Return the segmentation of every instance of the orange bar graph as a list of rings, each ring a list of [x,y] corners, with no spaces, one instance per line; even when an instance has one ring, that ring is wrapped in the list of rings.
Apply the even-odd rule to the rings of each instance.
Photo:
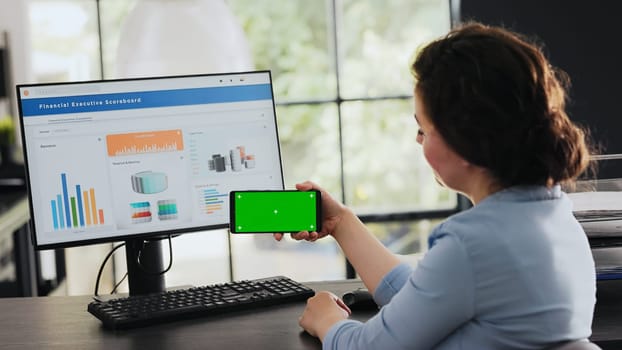
[[[183,140],[181,130],[165,130],[161,131],[153,131],[133,133],[117,134],[106,135],[107,151],[109,156],[118,156],[139,154],[148,153],[153,153],[179,151],[183,150]]]
[[[96,201],[95,197],[95,193],[94,188],[90,188],[89,191],[90,195],[91,209],[93,221],[93,224],[97,225],[98,224],[97,213]]]
[[[98,211],[99,215],[99,223],[103,225],[104,223],[104,214],[103,209],[99,209]]]
[[[87,226],[90,226],[92,221],[91,220],[91,215],[89,199],[88,192],[84,190],[82,194],[83,196],[84,210],[86,222]]]
[[[216,205],[206,205],[205,209],[207,214],[212,214],[218,211],[222,210],[222,205],[218,204],[214,204]]]

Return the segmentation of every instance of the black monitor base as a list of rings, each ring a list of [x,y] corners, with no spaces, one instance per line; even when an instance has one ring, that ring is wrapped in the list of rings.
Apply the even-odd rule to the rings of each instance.
[[[126,254],[129,290],[130,296],[162,292],[165,291],[165,283],[162,253],[162,240],[157,240],[131,239],[126,241]]]

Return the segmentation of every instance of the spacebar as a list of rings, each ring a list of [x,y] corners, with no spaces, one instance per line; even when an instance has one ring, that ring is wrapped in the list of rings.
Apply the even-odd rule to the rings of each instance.
[[[203,305],[188,305],[190,306],[177,307],[170,309],[154,311],[145,314],[144,319],[163,318],[197,313],[202,312],[209,310],[209,308]]]

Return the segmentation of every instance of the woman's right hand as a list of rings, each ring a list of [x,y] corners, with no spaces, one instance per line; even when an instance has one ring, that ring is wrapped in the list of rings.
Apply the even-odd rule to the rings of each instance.
[[[300,191],[305,191],[316,190],[321,192],[322,222],[320,232],[312,231],[314,232],[303,231],[296,233],[291,233],[291,237],[296,240],[302,240],[313,241],[326,236],[332,234],[340,222],[343,215],[347,212],[347,208],[341,203],[335,200],[331,195],[318,185],[310,181],[307,181],[302,183],[296,184],[296,189]],[[278,242],[283,238],[283,234],[277,233],[273,235]]]

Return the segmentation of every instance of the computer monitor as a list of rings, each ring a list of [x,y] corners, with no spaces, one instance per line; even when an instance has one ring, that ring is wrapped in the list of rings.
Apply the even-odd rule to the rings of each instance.
[[[78,246],[104,242],[126,241],[130,294],[142,294],[162,290],[165,280],[145,271],[144,264],[162,266],[159,246],[147,253],[144,243],[179,234],[227,227],[229,222],[228,194],[231,190],[254,189],[283,189],[284,185],[270,71],[232,73],[59,83],[17,85],[17,91],[34,246],[38,249]],[[154,254],[156,259],[148,263],[146,256]]]

